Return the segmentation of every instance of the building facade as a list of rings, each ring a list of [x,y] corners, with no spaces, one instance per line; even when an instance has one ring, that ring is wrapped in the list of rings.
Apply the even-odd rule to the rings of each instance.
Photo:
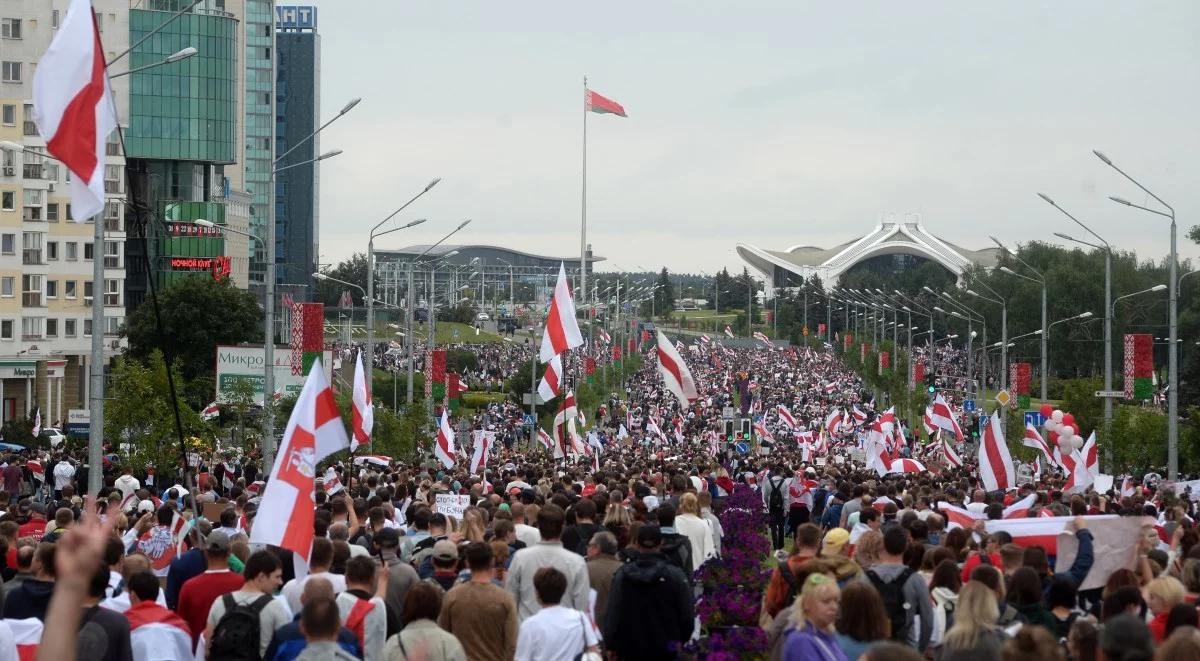
[[[119,334],[125,317],[124,288],[126,275],[125,234],[127,217],[125,163],[116,134],[109,139],[104,169],[105,190],[109,198],[101,218],[106,236],[98,251],[94,243],[95,219],[73,219],[68,189],[69,174],[65,167],[45,156],[45,145],[32,118],[32,82],[37,62],[49,46],[69,5],[69,0],[5,0],[0,3],[0,139],[6,146],[0,148],[0,423],[29,416],[39,408],[47,425],[66,421],[69,409],[86,407],[89,386],[87,377],[92,332],[104,333],[107,358],[117,354],[123,346]],[[111,59],[129,45],[128,0],[93,0],[93,5],[106,57]],[[128,76],[111,80],[120,124],[128,126]],[[104,259],[104,277],[98,296],[93,281],[93,259]],[[105,328],[92,329],[92,305],[104,305]]]
[[[275,4],[273,0],[244,0],[242,63],[244,70],[244,105],[242,113],[244,153],[243,168],[245,190],[252,196],[249,214],[251,233],[262,240],[252,242],[253,255],[250,261],[250,282],[252,286],[265,284],[266,262],[265,242],[267,237],[269,194],[274,152],[273,139],[275,129],[273,80]]]
[[[308,139],[318,127],[320,92],[320,38],[316,28],[316,9],[312,7],[278,6],[277,11],[276,150],[277,158],[288,152],[287,157],[279,162],[280,168],[314,159],[320,152],[318,135]],[[275,208],[277,280],[280,290],[290,292],[296,300],[307,300],[313,284],[312,275],[317,269],[319,214],[319,169],[316,162],[282,169],[276,176]]]

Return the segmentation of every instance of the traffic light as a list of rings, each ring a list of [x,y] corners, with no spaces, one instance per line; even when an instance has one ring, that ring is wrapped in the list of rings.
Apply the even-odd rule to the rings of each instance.
[[[741,431],[739,440],[749,441],[751,436],[751,420],[747,418],[743,418],[741,421]]]
[[[927,372],[925,376],[925,381],[927,392],[932,395],[936,392],[936,375],[931,372]]]
[[[724,431],[724,437],[727,442],[733,442],[736,440],[734,435],[735,433],[735,422],[731,419],[727,419],[723,421]]]

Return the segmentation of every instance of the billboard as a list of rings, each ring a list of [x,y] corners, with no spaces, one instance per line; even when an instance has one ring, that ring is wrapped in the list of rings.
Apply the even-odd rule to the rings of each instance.
[[[248,379],[254,384],[256,404],[263,404],[265,349],[262,345],[244,345],[242,346],[218,346],[216,352],[216,401],[223,402],[228,400],[227,395],[239,379]],[[299,395],[307,375],[292,375],[291,354],[287,347],[277,347],[274,353],[274,383],[276,392],[285,397]],[[326,378],[331,381],[332,367],[332,351],[322,351],[321,359]]]

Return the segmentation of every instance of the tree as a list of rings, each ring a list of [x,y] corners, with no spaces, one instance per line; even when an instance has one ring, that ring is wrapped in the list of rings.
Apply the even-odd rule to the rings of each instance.
[[[658,287],[654,293],[655,305],[657,313],[661,316],[669,315],[673,311],[675,303],[675,292],[671,282],[667,267],[663,267],[659,274],[656,284]]]
[[[151,467],[161,476],[171,475],[180,466],[182,458],[167,378],[166,368],[161,352],[153,351],[144,363],[127,356],[119,358],[112,374],[112,382],[105,407],[104,426],[105,440],[117,447],[123,461],[137,472]],[[179,409],[185,437],[213,438],[213,430],[185,402],[179,402]],[[183,379],[177,360],[173,369],[177,382]]]
[[[322,272],[329,276],[361,287],[364,292],[367,288],[368,274],[368,262],[366,253],[353,253],[350,258],[338,263],[333,269],[323,268]],[[317,281],[317,286],[320,299],[328,306],[337,306],[343,291],[348,289],[356,306],[363,305],[362,294],[359,290],[336,282],[324,281]]]
[[[262,342],[263,313],[254,295],[235,287],[229,279],[215,280],[209,277],[196,276],[182,279],[169,288],[158,292],[162,323],[161,341],[169,346],[183,378],[189,380],[212,377],[215,369],[216,347],[220,345],[234,345],[247,342]],[[127,318],[123,333],[129,340],[128,357],[144,361],[161,348],[153,302],[148,300]],[[204,405],[192,399],[189,392],[189,402],[196,406]],[[176,382],[182,393],[182,379]],[[213,392],[210,386],[205,392]]]

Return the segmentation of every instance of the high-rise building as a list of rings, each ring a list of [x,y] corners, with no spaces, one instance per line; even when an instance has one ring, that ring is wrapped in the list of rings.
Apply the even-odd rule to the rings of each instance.
[[[320,37],[317,31],[316,8],[305,6],[277,6],[276,11],[277,78],[276,83],[276,156],[289,155],[278,163],[283,167],[312,160],[320,153],[318,136],[308,139],[319,126]],[[297,300],[305,300],[312,289],[312,273],[317,270],[318,252],[318,200],[319,168],[315,162],[281,170],[276,176],[276,196],[275,205],[277,282],[281,291],[290,291]]]
[[[125,317],[124,283],[126,276],[125,231],[126,216],[124,162],[116,133],[109,139],[104,171],[107,204],[101,218],[107,235],[98,255],[94,240],[94,219],[73,219],[68,189],[69,173],[65,167],[45,155],[46,147],[32,119],[32,82],[37,62],[49,46],[70,3],[66,0],[5,0],[0,3],[0,139],[6,146],[0,147],[0,422],[30,416],[35,408],[42,411],[44,425],[67,420],[69,410],[85,408],[88,397],[88,367],[92,332],[104,332],[106,357],[119,353],[122,343],[118,335]],[[106,56],[109,60],[129,46],[128,0],[92,0]],[[129,77],[118,77],[111,81],[120,123],[127,126]],[[93,281],[93,259],[104,259],[104,280],[97,295]],[[105,323],[102,329],[92,329],[91,313],[93,304],[105,306]],[[122,71],[129,62],[121,61],[115,68]]]
[[[275,15],[274,0],[244,0],[243,30],[244,36],[244,109],[243,116],[244,154],[243,167],[245,188],[251,196],[249,223],[251,233],[262,240],[253,242],[253,257],[250,261],[250,285],[261,285],[265,284],[266,264],[265,242],[267,238],[268,207],[270,199],[269,190],[273,165],[273,136],[275,125],[273,114],[274,94],[272,89],[274,58],[273,49]]]
[[[161,289],[184,277],[232,277],[233,270],[223,231],[197,226],[194,221],[203,219],[222,226],[227,223],[227,202],[234,194],[224,169],[234,164],[239,156],[240,90],[240,22],[223,0],[206,0],[191,8],[192,0],[128,0],[128,41],[137,45],[129,56],[131,69],[154,64],[183,48],[194,47],[199,53],[185,60],[132,73],[130,79],[128,128],[124,136],[130,182],[129,237],[126,250],[129,265],[125,304],[131,311],[141,304],[152,285]],[[174,14],[190,7],[182,16]]]

